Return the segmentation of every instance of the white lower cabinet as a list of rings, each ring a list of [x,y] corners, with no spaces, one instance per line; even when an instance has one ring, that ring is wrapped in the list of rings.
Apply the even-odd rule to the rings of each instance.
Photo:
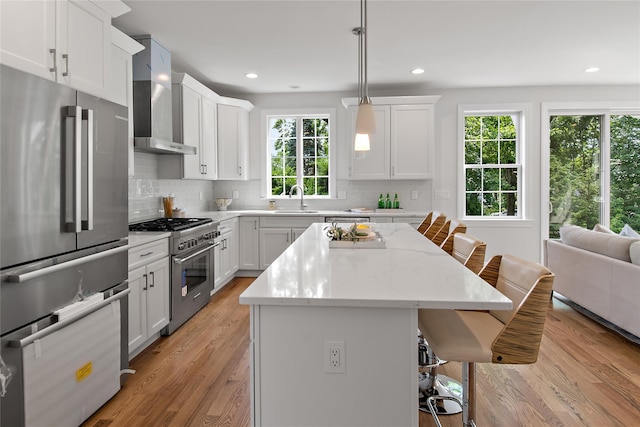
[[[129,357],[133,357],[159,336],[161,330],[169,323],[170,317],[169,305],[170,291],[169,285],[170,281],[168,247],[167,238],[131,248],[129,252],[129,270],[128,277],[130,290],[129,299]]]
[[[214,292],[222,285],[229,281],[232,278],[239,267],[238,243],[238,217],[220,222],[218,229],[221,233],[220,244],[214,250]]]
[[[259,217],[239,217],[239,270],[260,270],[259,247]]]
[[[313,223],[318,222],[324,222],[324,217],[281,217],[275,218],[271,216],[269,217],[260,217],[259,248],[260,269],[264,270],[277,258]]]

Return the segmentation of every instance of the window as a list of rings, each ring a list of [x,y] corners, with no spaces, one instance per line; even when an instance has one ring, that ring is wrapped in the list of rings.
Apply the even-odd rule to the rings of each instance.
[[[636,230],[640,229],[640,174],[637,166],[640,161],[640,116],[621,114],[584,113],[549,115],[549,238],[559,238],[559,228],[564,224],[572,224],[592,229],[598,222],[618,233],[626,223]]]
[[[523,111],[486,111],[461,108],[462,128],[463,173],[462,206],[462,216],[469,218],[490,218],[495,217],[506,218],[522,218],[522,167],[521,162]]]
[[[301,185],[304,189],[305,196],[328,197],[332,195],[333,180],[331,167],[332,145],[332,114],[266,114],[268,164],[266,170],[266,193],[268,197],[288,195],[294,185]]]

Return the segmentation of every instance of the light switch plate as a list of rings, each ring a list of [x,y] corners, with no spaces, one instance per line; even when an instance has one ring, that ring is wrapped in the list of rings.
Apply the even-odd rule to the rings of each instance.
[[[448,190],[434,190],[434,198],[437,199],[448,199],[450,198],[450,194]]]
[[[418,198],[418,191],[416,190],[412,190],[411,193],[411,199],[413,200],[417,200]]]
[[[232,198],[235,199],[239,199],[239,191],[237,190],[233,190],[232,193]]]

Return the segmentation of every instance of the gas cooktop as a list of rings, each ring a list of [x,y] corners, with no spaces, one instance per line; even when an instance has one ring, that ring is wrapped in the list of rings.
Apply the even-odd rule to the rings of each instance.
[[[130,231],[179,231],[188,229],[212,222],[212,218],[161,218],[128,225]]]

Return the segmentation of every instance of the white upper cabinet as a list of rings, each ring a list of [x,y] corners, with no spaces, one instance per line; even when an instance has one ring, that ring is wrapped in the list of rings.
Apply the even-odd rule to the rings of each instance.
[[[217,178],[217,134],[216,130],[217,114],[217,101],[220,97],[214,92],[187,74],[180,73],[172,75],[173,136],[175,141],[190,146],[196,147],[197,151],[195,155],[159,156],[159,175],[163,178],[174,178],[213,180]]]
[[[232,100],[229,98],[222,98],[222,103],[218,105],[218,179],[223,180],[247,180],[249,175],[247,170],[249,137],[249,112],[253,105],[246,101],[238,100]],[[233,106],[231,102],[238,104]]]
[[[441,97],[437,96],[417,96],[415,97],[394,97],[372,98],[376,117],[376,132],[371,137],[370,150],[363,153],[356,153],[353,149],[353,142],[355,135],[355,123],[357,108],[357,98],[345,98],[342,103],[346,106],[349,123],[348,132],[349,179],[355,180],[414,179],[433,179],[434,138],[434,103]]]
[[[112,101],[128,107],[128,153],[129,160],[128,171],[129,177],[134,175],[133,111],[133,89],[132,66],[132,56],[145,48],[145,47],[114,27],[112,27],[111,42],[111,67],[112,67],[110,87],[108,91],[108,99]]]
[[[370,150],[367,152],[362,152],[358,153],[354,151],[355,125],[357,110],[357,106],[349,106],[348,111],[350,130],[348,139],[349,171],[349,179],[372,180],[380,180],[389,179],[390,175],[390,134],[389,130],[390,116],[390,106],[374,106],[376,125],[376,132],[370,136]]]
[[[391,179],[433,179],[434,139],[434,104],[424,104],[422,105],[394,105],[390,107],[391,113],[390,139],[391,155]]]
[[[93,2],[85,0],[31,1],[3,0],[0,4],[0,62],[12,67],[71,87],[96,96],[108,98],[111,81],[111,18],[131,10],[120,1],[104,2]]]

